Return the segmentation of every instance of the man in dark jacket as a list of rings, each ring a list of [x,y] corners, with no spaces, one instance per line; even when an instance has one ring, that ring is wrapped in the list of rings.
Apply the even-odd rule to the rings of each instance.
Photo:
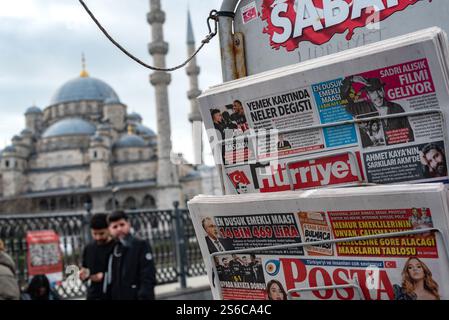
[[[202,226],[206,233],[205,239],[210,253],[214,253],[215,252],[233,250],[234,248],[231,239],[224,238],[220,238],[218,229],[211,217],[206,217],[202,219]]]
[[[80,279],[83,281],[89,281],[89,285],[87,291],[87,300],[103,300],[107,299],[106,295],[103,292],[103,286],[104,274],[106,271],[109,257],[115,244],[109,232],[107,218],[107,214],[98,213],[93,216],[90,222],[90,226],[92,237],[94,240],[84,248],[82,259],[82,268],[80,272]]]
[[[110,214],[108,218],[109,229],[111,234],[117,241],[109,258],[105,284],[107,288],[108,296],[113,300],[155,300],[154,288],[156,284],[156,274],[152,251],[148,242],[132,236],[130,232],[131,226],[127,216],[123,211],[117,211]]]

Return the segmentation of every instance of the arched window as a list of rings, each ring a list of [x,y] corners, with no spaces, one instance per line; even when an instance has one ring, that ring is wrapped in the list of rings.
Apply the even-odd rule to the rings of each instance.
[[[116,199],[115,202],[115,207],[114,209],[113,203],[113,199],[112,198],[108,199],[108,200],[105,205],[105,209],[108,211],[111,211],[119,209],[119,203]]]
[[[51,198],[53,199],[50,199],[50,211],[53,211],[57,209],[57,203],[55,198]]]
[[[65,210],[69,209],[69,201],[68,199],[64,197],[65,198],[61,198],[59,202],[59,207],[61,210]]]
[[[62,177],[58,177],[57,180],[57,187],[59,188],[63,188],[63,181]]]
[[[145,195],[144,199],[143,197],[142,206],[144,208],[155,208],[156,206],[155,200],[153,196],[149,195]]]
[[[39,201],[39,210],[42,211],[48,211],[49,209],[49,204],[47,200],[45,199],[43,199]]]
[[[129,197],[125,199],[124,204],[124,209],[136,209],[137,207],[137,202],[135,198],[133,197]]]

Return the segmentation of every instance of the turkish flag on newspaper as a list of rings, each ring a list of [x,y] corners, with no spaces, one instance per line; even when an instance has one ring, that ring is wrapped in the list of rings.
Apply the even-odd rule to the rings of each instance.
[[[252,20],[257,17],[257,11],[255,6],[248,8],[247,10],[243,12],[243,22],[246,23]]]
[[[228,175],[234,186],[235,187],[239,184],[245,185],[249,185],[250,183],[250,182],[245,173],[243,172],[245,171],[238,170],[228,174]]]

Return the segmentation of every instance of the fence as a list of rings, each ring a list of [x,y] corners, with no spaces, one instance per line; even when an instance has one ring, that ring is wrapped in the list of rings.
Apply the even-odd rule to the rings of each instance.
[[[176,202],[173,210],[133,210],[127,211],[135,235],[148,241],[152,247],[157,273],[158,285],[172,283],[179,281],[182,288],[186,286],[186,278],[206,274],[202,258],[188,210],[178,208],[178,204]],[[59,234],[63,256],[63,271],[70,265],[80,266],[83,248],[90,238],[90,232],[88,224],[91,214],[39,214],[29,215],[0,216],[0,237],[5,243],[7,251],[13,258],[16,264],[20,285],[25,286],[28,280],[26,235],[27,231],[42,230],[54,230]],[[73,298],[85,296],[86,286],[79,281],[74,284],[63,279],[62,283],[56,287],[58,292],[63,298]]]

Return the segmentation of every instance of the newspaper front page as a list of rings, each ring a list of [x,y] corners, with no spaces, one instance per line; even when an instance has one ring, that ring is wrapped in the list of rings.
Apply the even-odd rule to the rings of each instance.
[[[198,196],[188,203],[189,208],[208,274],[215,299],[236,300],[240,299],[281,300],[292,299],[343,300],[363,299],[368,300],[428,300],[449,299],[449,286],[446,280],[449,274],[448,255],[444,240],[448,235],[447,191],[442,183],[407,185],[339,188],[279,193],[230,196]],[[315,245],[303,246],[312,241]],[[322,290],[312,289],[325,286]],[[266,251],[262,247],[272,247]],[[388,235],[403,232],[394,236]]]
[[[210,89],[199,98],[202,115],[212,147],[215,151],[215,161],[223,164],[223,175],[227,194],[246,193],[260,193],[312,188],[331,185],[346,185],[363,183],[385,184],[413,182],[447,181],[447,153],[445,141],[447,133],[444,129],[444,119],[449,116],[449,96],[447,82],[447,68],[445,60],[446,44],[445,34],[437,27],[414,34],[392,39],[339,54],[227,83]]]

